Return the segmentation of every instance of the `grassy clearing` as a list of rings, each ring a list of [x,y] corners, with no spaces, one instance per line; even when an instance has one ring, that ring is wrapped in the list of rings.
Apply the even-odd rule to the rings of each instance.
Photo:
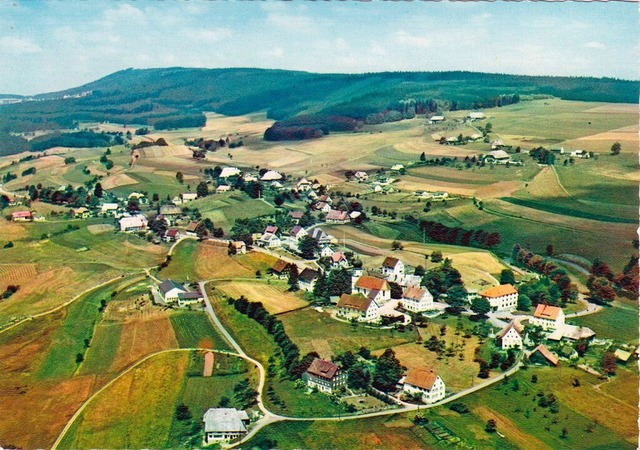
[[[637,307],[621,306],[606,307],[603,311],[592,315],[571,319],[570,322],[579,325],[588,327],[594,330],[599,338],[610,338],[621,342],[632,343],[637,343],[638,339],[638,333],[639,321]]]
[[[79,372],[81,374],[95,374],[97,375],[107,373],[116,355],[117,350],[123,327],[121,323],[114,322],[108,323],[103,322],[97,326],[92,340],[90,349],[86,352],[86,360],[82,365]]]
[[[309,304],[303,298],[303,292],[293,293],[288,291],[288,285],[284,283],[275,284],[267,280],[267,282],[239,282],[239,281],[219,283],[215,285],[215,288],[230,297],[235,299],[243,295],[250,301],[262,303],[269,313],[274,314],[278,314],[307,306]]]
[[[399,332],[392,330],[381,330],[373,328],[368,328],[362,325],[355,327],[348,323],[338,321],[330,317],[328,313],[321,313],[310,308],[283,314],[279,316],[285,327],[286,332],[299,347],[302,354],[316,350],[323,358],[350,350],[356,352],[362,345],[372,350],[385,349],[416,340],[418,335],[412,331]]]
[[[174,313],[169,317],[175,333],[177,340],[181,348],[208,348],[220,350],[232,350],[226,341],[216,330],[213,326],[207,314],[203,312],[193,312],[182,312]]]
[[[160,448],[165,446],[170,434],[172,420],[183,383],[175,382],[184,378],[190,356],[185,352],[159,355],[123,376],[98,397],[94,401],[81,415],[77,420],[76,425],[69,430],[60,447],[66,448]]]
[[[511,197],[504,197],[499,200],[504,201],[528,208],[536,209],[560,215],[600,221],[602,222],[625,223],[635,223],[638,221],[628,217],[622,217],[605,214],[594,213],[587,205],[582,205],[571,200],[561,199],[549,200],[551,199],[541,200],[527,199]]]
[[[198,251],[199,243],[197,240],[185,239],[176,246],[171,256],[171,261],[168,266],[162,269],[158,273],[158,277],[162,279],[170,278],[176,281],[185,282],[188,280],[193,281],[197,280],[197,275],[195,269],[197,259],[196,255]]]

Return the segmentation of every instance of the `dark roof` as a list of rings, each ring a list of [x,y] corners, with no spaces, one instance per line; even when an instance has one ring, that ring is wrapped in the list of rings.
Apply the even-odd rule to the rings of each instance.
[[[166,233],[167,236],[170,237],[176,237],[179,233],[177,229],[169,229]]]
[[[195,231],[198,225],[198,222],[193,221],[189,223],[186,229],[186,231],[192,232],[196,232]]]
[[[303,218],[304,214],[304,212],[298,211],[291,211],[289,214],[290,217],[295,219],[299,219]]]
[[[299,281],[307,282],[309,283],[313,281],[319,277],[320,276],[320,272],[309,268],[305,268],[299,275]]]
[[[337,308],[346,308],[362,312],[366,312],[371,304],[372,299],[365,297],[360,294],[354,295],[342,294],[337,304]]]
[[[285,261],[281,259],[277,260],[271,268],[272,272],[280,274],[290,270],[292,264]]]
[[[164,295],[171,290],[175,288],[185,291],[184,287],[178,283],[170,279],[168,279],[164,281],[159,285],[160,292]]]
[[[330,380],[333,379],[339,370],[339,367],[335,364],[329,361],[324,360],[316,357],[307,371],[308,374],[314,375],[318,377],[323,378]]]
[[[390,257],[386,257],[382,265],[387,268],[395,268],[395,267],[400,260],[398,258]]]
[[[193,291],[191,292],[179,293],[178,296],[181,299],[198,299],[203,298],[203,295],[199,292]]]
[[[512,321],[498,334],[497,338],[501,339],[508,333],[511,328],[515,329],[516,332],[521,335],[522,331],[519,325],[519,324],[514,321]]]

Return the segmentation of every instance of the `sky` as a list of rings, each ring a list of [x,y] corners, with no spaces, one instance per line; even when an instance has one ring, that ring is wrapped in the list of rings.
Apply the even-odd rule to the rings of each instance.
[[[177,66],[214,68],[233,67],[275,68],[331,73],[353,73],[387,71],[435,71],[462,70],[512,74],[611,77],[640,80],[640,33],[638,4],[617,2],[487,2],[305,1],[222,1],[208,0],[12,1],[0,0],[0,93],[30,95],[76,87],[122,69]]]

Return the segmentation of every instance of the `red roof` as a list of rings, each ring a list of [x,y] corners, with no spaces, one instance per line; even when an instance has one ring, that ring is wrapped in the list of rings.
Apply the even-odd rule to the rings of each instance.
[[[292,266],[292,264],[280,259],[280,260],[276,261],[272,267],[271,270],[276,273],[280,274],[290,269],[290,266]]]
[[[409,384],[413,386],[419,387],[424,389],[431,390],[437,378],[437,375],[432,369],[420,368],[418,369],[414,369],[409,371],[405,379],[405,384]]]
[[[540,344],[532,351],[530,355],[532,355],[538,351],[541,355],[555,366],[557,366],[559,361],[557,357],[552,353],[549,351],[547,347],[541,344]]]
[[[12,213],[12,219],[21,218],[30,218],[32,217],[32,213],[29,211],[19,211]]]
[[[390,289],[387,281],[383,279],[364,275],[359,278],[356,283],[356,287],[363,289],[380,291],[381,290],[388,290]]]
[[[334,263],[338,263],[344,260],[345,261],[346,261],[346,257],[345,257],[344,253],[340,252],[336,252],[331,256],[332,260]]]
[[[400,260],[398,258],[390,257],[386,257],[382,265],[384,267],[393,269],[397,265]]]
[[[348,213],[345,211],[334,210],[332,209],[327,213],[326,220],[339,220],[341,221],[348,220]]]
[[[342,294],[337,304],[337,308],[345,308],[354,310],[362,312],[366,312],[371,304],[372,300],[361,295],[356,295]]]
[[[479,296],[491,298],[496,298],[517,293],[517,290],[510,284],[505,284],[490,288],[479,294],[481,295]]]
[[[191,232],[195,232],[198,225],[198,222],[195,222],[193,221],[189,223],[186,229],[186,231]]]
[[[276,234],[278,230],[278,228],[279,227],[270,225],[266,227],[264,232],[265,234],[267,233],[272,234]]]
[[[307,373],[313,375],[330,380],[333,379],[339,370],[339,367],[335,364],[329,361],[324,360],[316,357],[307,371]]]
[[[166,233],[167,236],[170,237],[175,238],[179,233],[177,229],[169,229]]]
[[[290,217],[295,219],[299,219],[303,218],[304,214],[303,212],[297,211],[293,211],[289,213]]]
[[[426,289],[421,288],[413,286],[406,288],[403,294],[403,298],[414,300],[418,301],[422,299],[422,298],[426,292]]]
[[[538,304],[534,313],[534,317],[544,319],[554,320],[555,321],[562,310],[560,307],[542,304]]]

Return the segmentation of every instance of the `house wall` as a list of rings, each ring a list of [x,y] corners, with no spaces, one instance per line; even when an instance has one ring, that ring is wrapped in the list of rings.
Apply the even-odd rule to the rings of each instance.
[[[517,309],[518,292],[511,294],[492,298],[488,298],[489,302],[491,306],[494,311],[513,311]]]
[[[421,394],[424,402],[428,404],[434,403],[444,398],[446,394],[446,390],[445,385],[441,378],[438,376],[431,389],[429,390],[409,384],[405,383],[403,386],[403,392],[410,394]]]
[[[517,347],[522,348],[523,344],[521,337],[512,327],[501,340],[501,349],[507,349]]]

